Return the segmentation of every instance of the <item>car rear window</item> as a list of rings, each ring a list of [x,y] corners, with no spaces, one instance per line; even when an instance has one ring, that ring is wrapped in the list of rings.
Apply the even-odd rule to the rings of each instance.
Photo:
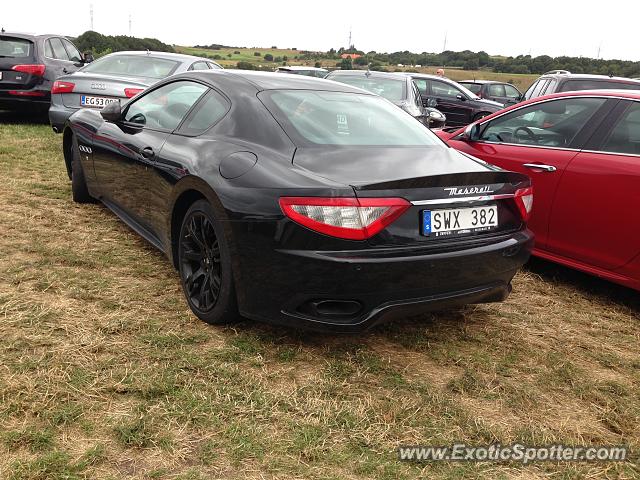
[[[115,55],[111,56],[106,56],[93,62],[82,69],[83,72],[88,72],[104,74],[110,74],[152,78],[159,79],[164,78],[170,75],[177,69],[179,62],[171,60],[140,55]]]
[[[623,89],[640,90],[640,82],[609,81],[605,80],[579,79],[569,80],[563,83],[560,90],[564,92],[569,91],[595,90],[600,89]]]
[[[33,56],[33,43],[29,40],[12,37],[0,36],[0,57],[27,58]]]
[[[329,145],[360,146],[364,145],[407,146],[420,146],[441,144],[438,138],[429,130],[404,111],[382,98],[364,94],[302,90],[276,90],[261,92],[260,98],[293,141],[302,146]]]
[[[473,93],[477,95],[479,95],[482,88],[481,84],[474,83],[458,82],[465,87]]]
[[[337,75],[328,79],[343,83],[366,90],[370,92],[383,97],[393,102],[400,102],[406,98],[406,90],[405,92],[406,83],[405,79],[397,79],[374,77],[368,77],[364,75],[359,76]]]

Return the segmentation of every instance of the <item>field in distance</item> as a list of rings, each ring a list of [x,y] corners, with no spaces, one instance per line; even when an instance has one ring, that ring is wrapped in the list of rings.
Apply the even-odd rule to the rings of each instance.
[[[334,69],[339,60],[325,57],[317,59],[301,59],[302,54],[300,50],[268,48],[222,48],[217,50],[200,48],[179,46],[175,47],[177,52],[206,57],[213,59],[225,68],[236,68],[238,62],[243,61],[259,66],[276,68],[286,62],[287,65],[304,65],[313,67],[318,60],[323,68]],[[466,70],[445,67],[446,76],[456,81],[472,79],[497,80],[513,84],[523,92],[528,88],[539,75],[533,74],[498,73],[485,70]],[[399,71],[416,70],[422,73],[434,74],[439,66],[420,67],[418,68],[406,65],[402,67],[395,65],[383,64],[383,67],[391,71]],[[274,59],[280,58],[280,62],[264,60],[266,54],[271,54]]]

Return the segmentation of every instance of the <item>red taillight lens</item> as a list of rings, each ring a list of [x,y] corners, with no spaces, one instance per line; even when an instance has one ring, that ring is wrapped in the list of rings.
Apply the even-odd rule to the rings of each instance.
[[[54,94],[72,93],[75,87],[75,84],[71,82],[61,81],[55,81],[52,87],[51,93]]]
[[[33,90],[10,90],[9,92],[8,90],[9,95],[19,96],[40,97],[44,97],[47,93],[43,91]]]
[[[526,187],[528,188],[518,189],[515,193],[515,202],[519,210],[523,220],[526,221],[529,219],[532,210],[533,204],[533,187]]]
[[[279,203],[284,214],[294,221],[312,230],[334,237],[355,240],[364,240],[377,234],[401,215],[411,206],[407,200],[400,198],[335,198],[313,197],[281,197]]]
[[[135,96],[144,90],[145,89],[135,88],[125,88],[124,93],[125,91],[125,95],[127,98],[131,98]]]
[[[44,76],[44,74],[46,69],[45,65],[41,64],[27,64],[23,65],[16,65],[12,67],[12,70],[19,72],[26,73],[37,76]]]

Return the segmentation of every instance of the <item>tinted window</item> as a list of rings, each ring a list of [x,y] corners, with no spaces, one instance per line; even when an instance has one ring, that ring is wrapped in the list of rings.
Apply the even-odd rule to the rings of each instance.
[[[636,83],[628,83],[617,81],[598,80],[588,79],[576,79],[574,80],[568,80],[562,84],[560,91],[572,91],[606,89],[640,89],[640,82]]]
[[[467,88],[472,92],[477,95],[479,95],[482,89],[482,84],[472,83],[462,83],[460,84],[464,86]]]
[[[287,133],[299,145],[378,145],[411,146],[440,145],[436,136],[407,113],[385,100],[375,96],[350,93],[301,90],[262,91],[260,97]]]
[[[63,42],[68,54],[70,60],[74,62],[80,62],[82,59],[80,53],[74,45],[69,41],[65,39],[62,39]]]
[[[488,87],[488,95],[490,96],[501,97],[506,97],[504,85],[500,84],[489,84]]]
[[[101,58],[84,67],[83,71],[87,72],[107,74],[116,74],[160,79],[168,76],[178,67],[178,62],[171,60],[142,55],[109,55]]]
[[[520,92],[514,87],[510,85],[504,85],[505,91],[505,96],[511,98],[517,98],[520,96]]]
[[[179,132],[189,135],[199,135],[207,130],[224,116],[228,110],[229,106],[228,102],[222,95],[212,89],[207,95],[196,107],[189,115],[181,127]]]
[[[518,109],[489,122],[481,135],[481,139],[492,142],[561,147],[568,147],[576,135],[596,111],[605,101],[605,99],[593,98],[571,98],[544,102]]]
[[[602,151],[640,155],[640,103],[633,102],[620,119],[600,149]]]
[[[462,94],[461,90],[454,86],[445,82],[441,82],[436,80],[431,80],[431,94],[436,96],[440,96],[455,97],[460,94]]]
[[[29,40],[12,37],[6,37],[2,36],[0,39],[0,56],[19,58],[23,58],[32,57],[33,43]]]
[[[54,58],[64,60],[69,60],[68,55],[63,45],[61,40],[58,38],[51,38],[50,41],[53,50]]]
[[[405,90],[406,82],[404,78],[392,79],[394,78],[368,77],[364,75],[357,76],[337,75],[329,78],[332,80],[358,87],[381,96],[393,102],[398,102],[404,100],[406,94]]]
[[[126,122],[134,123],[156,129],[173,130],[177,127],[191,108],[207,89],[204,85],[186,81],[178,81],[159,88],[143,96],[131,103],[126,112],[124,118]]]

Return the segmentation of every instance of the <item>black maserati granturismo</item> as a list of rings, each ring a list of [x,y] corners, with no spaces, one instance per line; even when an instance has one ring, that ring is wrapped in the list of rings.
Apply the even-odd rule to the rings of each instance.
[[[186,72],[161,81],[122,105],[116,102],[101,109],[83,109],[73,114],[65,125],[63,139],[64,158],[72,184],[73,199],[78,202],[101,201],[140,235],[164,252],[178,270],[186,300],[196,316],[209,323],[224,323],[242,317],[289,325],[341,331],[357,331],[391,317],[468,304],[501,301],[510,293],[512,277],[529,257],[534,238],[525,225],[534,200],[528,177],[500,169],[448,147],[423,125],[385,99],[348,85],[309,77],[268,73],[218,70]]]

